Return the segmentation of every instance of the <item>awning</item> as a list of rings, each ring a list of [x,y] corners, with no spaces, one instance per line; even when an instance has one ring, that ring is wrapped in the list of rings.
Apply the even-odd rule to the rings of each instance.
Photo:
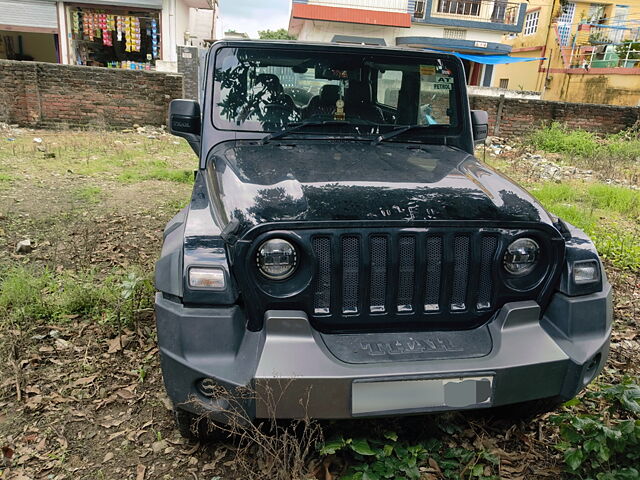
[[[501,64],[516,63],[533,61],[546,60],[546,57],[514,57],[507,55],[481,55],[465,54],[456,52],[431,49],[424,49],[428,51],[434,51],[440,53],[446,53],[454,55],[460,58],[475,62],[476,63],[492,65]]]

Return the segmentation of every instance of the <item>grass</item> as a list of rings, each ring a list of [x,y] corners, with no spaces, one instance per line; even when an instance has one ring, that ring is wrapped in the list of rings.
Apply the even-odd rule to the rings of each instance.
[[[89,203],[95,204],[99,203],[102,197],[102,189],[98,187],[94,186],[86,186],[78,189],[74,192],[74,196],[79,200]]]
[[[138,310],[150,307],[153,296],[153,286],[150,279],[142,276],[134,269],[127,272],[114,272],[105,276],[91,270],[86,270],[72,273],[68,271],[56,272],[50,270],[24,266],[16,266],[4,269],[0,274],[0,325],[27,326],[38,320],[54,323],[67,321],[78,316],[105,322],[132,323]]]
[[[565,154],[576,157],[594,158],[600,156],[606,156],[612,159],[625,160],[636,160],[640,158],[640,135],[636,132],[629,131],[601,137],[593,133],[578,129],[571,130],[559,123],[554,123],[549,126],[535,131],[530,138],[531,142],[535,148],[548,152]]]
[[[640,269],[640,192],[624,187],[594,183],[570,182],[572,183],[546,183],[533,186],[530,190],[546,209],[573,225],[585,231],[592,239],[602,257],[612,262],[614,266],[625,269],[634,270]]]
[[[73,174],[87,177],[110,178],[127,183],[146,180],[155,180],[186,183],[192,182],[193,178],[192,170],[197,167],[197,158],[186,142],[173,136],[161,136],[154,138],[127,133],[88,131],[70,133],[63,135],[56,133],[37,133],[44,141],[38,146],[45,148],[45,152],[38,151],[31,136],[22,135],[9,143],[0,143],[0,167],[6,166],[20,174],[31,174],[44,172]]]

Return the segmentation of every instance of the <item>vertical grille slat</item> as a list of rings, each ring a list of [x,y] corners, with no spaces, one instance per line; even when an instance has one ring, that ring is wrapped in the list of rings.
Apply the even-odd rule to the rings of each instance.
[[[359,272],[360,260],[360,249],[359,238],[355,236],[347,236],[342,239],[343,270],[342,295],[342,307],[343,313],[350,314],[358,313]]]
[[[456,236],[454,240],[453,253],[454,253],[453,272],[453,278],[451,292],[451,302],[450,307],[452,311],[461,311],[466,309],[465,301],[466,297],[469,269],[469,237],[463,236]]]
[[[386,311],[385,304],[387,286],[387,263],[388,259],[387,242],[387,237],[383,236],[372,236],[370,240],[370,264],[371,268],[370,281],[370,313],[381,313]]]
[[[316,284],[314,294],[314,314],[330,314],[331,288],[331,270],[332,264],[330,239],[327,237],[315,237],[312,241],[312,246],[317,262],[317,271]]]
[[[490,308],[491,304],[492,284],[492,277],[491,273],[492,269],[492,261],[497,245],[497,238],[493,236],[486,236],[482,238],[481,245],[480,272],[479,286],[478,287],[477,310]]]
[[[440,308],[440,290],[442,263],[442,237],[428,237],[426,243],[426,265],[425,296],[424,308],[425,312],[437,312]]]
[[[415,280],[415,258],[416,254],[415,249],[415,237],[403,236],[399,238],[398,246],[399,250],[398,273],[398,283],[397,306],[398,312],[409,312],[413,311],[413,296]]]

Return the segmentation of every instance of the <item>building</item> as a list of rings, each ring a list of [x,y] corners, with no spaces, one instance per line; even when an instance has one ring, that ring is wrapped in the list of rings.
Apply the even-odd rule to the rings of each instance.
[[[634,106],[640,104],[640,0],[626,0],[626,4],[599,1],[598,3],[582,2],[561,2],[557,0],[530,0],[525,19],[524,31],[505,40],[512,48],[512,55],[520,57],[547,57],[544,61],[532,62],[517,66],[509,65],[498,66],[494,75],[494,86],[517,90],[533,90],[542,92],[542,99],[574,102],[597,103]]]
[[[177,46],[203,46],[205,41],[215,38],[215,27],[217,15],[217,0],[81,0],[77,2],[64,0],[0,0],[0,58],[110,67],[137,69],[159,69],[173,71],[177,68]]]
[[[496,0],[366,0],[293,0],[289,28],[290,33],[298,36],[298,40],[397,46],[457,52],[465,65],[468,84],[473,85],[490,86],[493,80],[495,56],[505,57],[511,50],[511,46],[501,43],[505,34],[518,33],[522,30],[527,3]]]

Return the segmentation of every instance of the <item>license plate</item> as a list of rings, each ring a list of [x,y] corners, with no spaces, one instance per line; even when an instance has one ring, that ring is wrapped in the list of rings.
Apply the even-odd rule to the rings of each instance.
[[[492,403],[493,376],[489,376],[463,377],[436,379],[430,379],[370,381],[353,381],[352,386],[352,414],[357,415],[375,413],[428,410],[439,407],[461,408],[487,406]]]

